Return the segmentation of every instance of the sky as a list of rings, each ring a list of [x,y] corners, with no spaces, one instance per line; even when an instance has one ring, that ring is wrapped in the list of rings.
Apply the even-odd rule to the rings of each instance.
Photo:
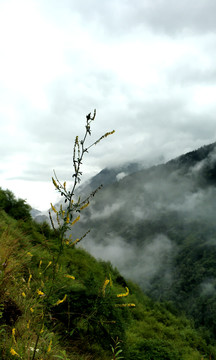
[[[85,131],[85,115],[96,109],[97,115],[92,125],[92,133],[89,145],[106,132],[115,129],[115,133],[90,149],[83,162],[83,181],[96,174],[105,167],[118,166],[123,163],[138,161],[147,166],[164,162],[216,140],[215,114],[216,106],[216,26],[215,18],[216,8],[216,0],[184,0],[177,2],[173,0],[26,0],[0,0],[0,187],[12,190],[16,196],[25,199],[33,207],[43,211],[50,207],[50,203],[58,200],[51,180],[54,168],[60,180],[71,184],[73,144],[77,134],[81,139]]]

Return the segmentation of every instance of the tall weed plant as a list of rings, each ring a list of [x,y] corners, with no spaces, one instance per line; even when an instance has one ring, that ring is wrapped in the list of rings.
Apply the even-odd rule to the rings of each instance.
[[[66,181],[60,182],[54,170],[54,176],[51,178],[56,191],[60,193],[64,201],[64,205],[61,204],[59,210],[51,203],[51,211],[49,211],[49,215],[52,227],[58,238],[57,247],[49,250],[52,256],[46,267],[43,271],[48,270],[48,266],[52,270],[49,274],[49,289],[44,290],[44,283],[42,280],[40,288],[37,289],[37,294],[41,300],[41,315],[32,357],[32,360],[34,360],[36,356],[39,341],[45,327],[45,320],[48,315],[48,310],[50,299],[55,298],[55,284],[58,272],[61,271],[60,259],[62,255],[67,247],[73,247],[85,237],[89,231],[82,235],[82,237],[72,240],[72,236],[67,236],[67,232],[79,221],[82,211],[89,206],[91,199],[101,187],[100,187],[83,199],[80,198],[76,199],[76,193],[77,185],[80,183],[82,175],[81,167],[84,156],[88,152],[90,148],[99,143],[103,139],[114,133],[114,130],[106,133],[87,147],[86,142],[87,138],[91,136],[91,125],[96,116],[96,110],[94,110],[93,117],[90,112],[86,117],[85,132],[82,139],[76,136],[73,148],[73,183],[72,187],[68,188]],[[53,305],[58,306],[66,301],[68,295],[65,293],[63,297],[59,298]],[[74,275],[66,273],[61,275],[71,281],[75,280]],[[52,348],[52,339],[50,339],[47,349],[47,353],[50,353]],[[39,263],[40,267],[43,264]],[[29,282],[31,280],[29,276]]]
[[[61,260],[68,248],[73,248],[87,235],[89,231],[85,233],[79,238],[73,239],[68,233],[80,219],[82,213],[89,205],[91,200],[102,186],[100,186],[91,193],[86,198],[77,197],[76,194],[77,187],[81,180],[82,176],[82,162],[89,149],[116,131],[107,132],[98,139],[87,146],[86,143],[88,138],[91,137],[91,126],[96,116],[96,109],[93,114],[89,113],[86,117],[86,122],[84,135],[81,139],[76,135],[73,148],[73,161],[72,186],[68,187],[66,181],[61,182],[55,172],[52,178],[53,185],[62,198],[61,205],[58,207],[52,204],[49,213],[50,220],[53,231],[53,236],[57,239],[53,242],[46,239],[44,243],[36,243],[37,250],[33,249],[25,254],[27,259],[25,267],[23,270],[24,278],[20,277],[16,285],[20,289],[18,297],[22,308],[22,313],[26,315],[14,323],[11,332],[10,351],[6,353],[9,358],[19,358],[32,360],[39,359],[52,359],[56,354],[56,350],[58,346],[58,340],[46,325],[50,323],[55,324],[55,319],[52,318],[52,308],[59,309],[54,312],[60,317],[65,315],[61,311],[65,311],[66,306],[62,306],[67,302],[67,309],[68,332],[72,335],[75,330],[70,328],[70,312],[71,300],[68,299],[69,295],[64,289],[67,289],[66,283],[76,281],[74,274],[67,270]],[[101,292],[101,297],[104,301],[97,301],[91,313],[87,316],[94,320],[98,313],[97,306],[107,308],[104,300],[107,286],[110,280],[105,279]],[[81,317],[76,325],[77,329],[88,327],[88,319]],[[36,270],[31,266],[32,258],[39,263]],[[82,286],[77,283],[77,290],[82,292]],[[64,350],[57,356],[62,357]],[[1,331],[3,334],[4,330],[2,327]]]
[[[76,239],[70,235],[85,210],[101,186],[84,198],[77,196],[77,187],[82,177],[82,163],[85,155],[93,145],[97,145],[101,140],[114,133],[114,131],[108,132],[86,147],[87,138],[91,136],[91,125],[97,113],[86,115],[85,133],[81,140],[76,136],[73,148],[73,161],[72,186],[68,187],[66,182],[61,182],[54,171],[52,181],[56,190],[63,198],[60,206],[52,205],[49,213],[52,229],[45,224],[40,225],[20,219],[14,220],[1,211],[0,223],[0,359],[5,360],[19,359],[28,360],[49,360],[53,359],[72,360],[87,360],[152,359],[171,359],[198,360],[211,357],[210,353],[215,353],[197,333],[183,320],[175,318],[160,305],[154,304],[143,295],[136,285],[125,281],[111,264],[96,260],[82,249],[75,249],[76,245],[87,235],[88,231]]]

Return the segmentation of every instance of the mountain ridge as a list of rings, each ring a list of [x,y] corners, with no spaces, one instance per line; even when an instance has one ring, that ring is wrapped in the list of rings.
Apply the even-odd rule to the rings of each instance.
[[[88,238],[81,244],[96,257],[111,261],[121,272],[125,276],[137,282],[148,295],[154,298],[173,302],[177,307],[193,317],[197,326],[207,326],[212,332],[216,331],[216,327],[213,316],[209,313],[209,303],[216,305],[216,225],[215,221],[216,207],[216,162],[215,149],[216,143],[212,143],[178,157],[163,164],[157,165],[131,174],[118,181],[103,188],[92,201],[81,221],[77,228],[77,237],[90,228],[91,232]],[[204,291],[207,287],[212,290],[210,294]],[[195,300],[199,298],[199,302]]]

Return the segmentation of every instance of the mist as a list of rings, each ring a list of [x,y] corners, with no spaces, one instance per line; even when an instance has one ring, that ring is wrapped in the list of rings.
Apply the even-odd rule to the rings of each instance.
[[[150,288],[151,280],[160,273],[163,268],[163,264],[167,261],[176,250],[170,239],[162,234],[158,234],[154,239],[140,246],[138,246],[132,242],[126,244],[124,239],[120,237],[107,237],[104,242],[96,243],[93,238],[90,237],[85,244],[85,249],[89,251],[96,258],[111,262],[120,272],[124,276],[128,279],[135,281],[139,279],[139,283],[145,288]],[[172,281],[172,275],[168,265],[165,274],[164,280],[170,284]]]
[[[90,234],[80,245],[89,251],[93,256],[110,262],[128,279],[133,280],[139,284],[143,290],[158,297],[173,287],[179,276],[179,265],[182,249],[199,241],[198,246],[201,245],[207,249],[211,245],[216,245],[216,228],[215,224],[216,202],[216,187],[208,176],[214,168],[216,159],[214,147],[208,150],[207,155],[200,149],[199,157],[194,151],[187,156],[178,158],[165,164],[138,171],[122,177],[118,177],[118,181],[108,185],[98,192],[82,217],[76,231],[79,237],[86,230],[91,229]],[[200,283],[199,288],[200,294],[211,286],[204,288]],[[194,254],[198,251],[195,246]]]

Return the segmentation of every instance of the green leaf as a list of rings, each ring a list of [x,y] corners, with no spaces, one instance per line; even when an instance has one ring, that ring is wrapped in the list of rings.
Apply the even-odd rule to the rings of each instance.
[[[120,350],[117,351],[116,356],[122,352],[121,348]]]

